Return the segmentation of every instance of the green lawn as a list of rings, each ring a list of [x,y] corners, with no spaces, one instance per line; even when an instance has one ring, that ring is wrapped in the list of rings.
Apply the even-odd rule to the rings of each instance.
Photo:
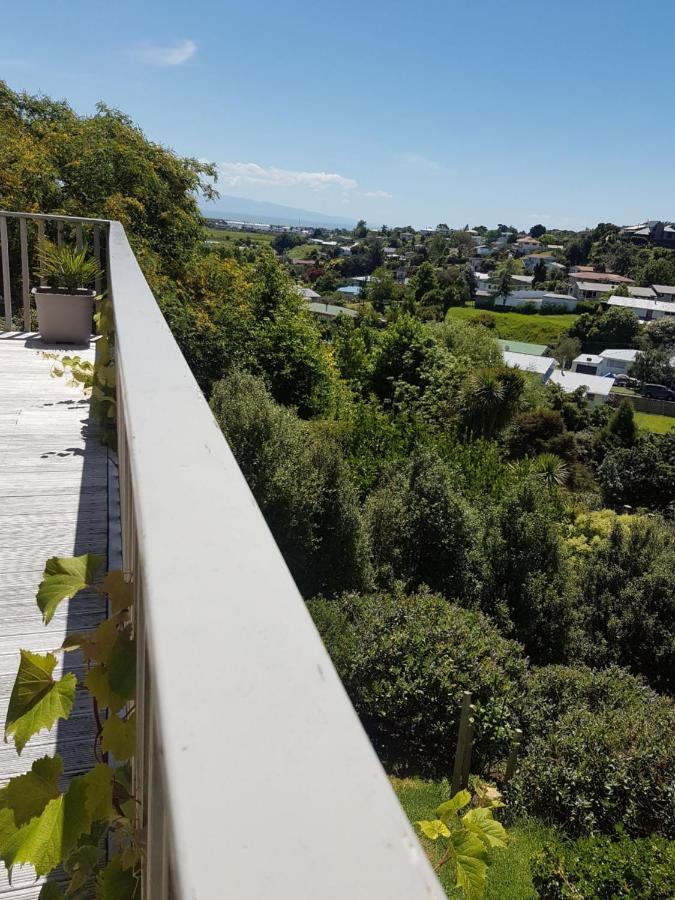
[[[493,851],[492,860],[488,873],[487,890],[486,894],[487,900],[536,900],[537,895],[534,890],[530,875],[530,861],[541,849],[546,842],[559,840],[557,833],[536,821],[524,821],[508,827],[509,841],[507,850]],[[450,796],[448,781],[430,781],[414,778],[392,778],[391,781],[399,800],[411,822],[432,818],[436,807]],[[454,889],[450,871],[447,867],[440,870],[439,876],[448,896],[455,900],[463,896],[461,892]],[[433,847],[433,843],[422,836],[422,843],[425,849]]]
[[[467,320],[488,313],[494,317],[498,338],[550,345],[555,344],[559,335],[573,324],[578,316],[574,314],[542,315],[538,314],[527,314],[515,312],[495,312],[468,307],[453,307],[448,311],[451,317]]]
[[[290,249],[287,254],[290,259],[305,259],[309,258],[309,255],[312,250],[317,250],[317,245],[307,244],[300,244]]]
[[[228,242],[232,241],[236,245],[246,242],[247,239],[254,243],[270,243],[276,238],[274,234],[255,231],[229,230],[211,228],[207,228],[208,239],[217,241]]]
[[[662,434],[667,433],[675,426],[675,418],[662,415],[635,411],[634,416],[635,421],[639,428],[644,430]]]

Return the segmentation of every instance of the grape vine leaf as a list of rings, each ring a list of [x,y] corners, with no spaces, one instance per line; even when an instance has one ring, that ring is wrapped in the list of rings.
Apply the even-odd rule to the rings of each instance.
[[[57,662],[56,658],[51,652],[44,656],[21,649],[21,661],[10,699],[5,724],[5,741],[13,733],[16,750],[20,755],[28,740],[43,728],[50,729],[59,718],[67,718],[71,710],[74,700],[77,680],[74,674],[68,673],[59,680],[54,680],[52,674]]]
[[[436,813],[437,818],[447,824],[457,812],[471,802],[471,795],[468,790],[464,789],[455,794],[451,799],[443,803],[437,808]]]
[[[71,598],[85,588],[92,586],[104,562],[104,556],[92,553],[74,557],[52,557],[47,561],[43,577],[38,589],[37,602],[42,613],[45,624],[50,622],[58,606],[63,600]]]
[[[86,787],[86,808],[87,814],[92,822],[109,819],[113,812],[112,803],[115,772],[111,766],[103,763],[99,763],[82,777]]]
[[[490,808],[475,808],[470,810],[463,816],[462,821],[466,828],[467,828],[478,836],[488,848],[506,848],[507,833],[501,823],[495,820]]]
[[[91,823],[86,810],[86,784],[83,777],[72,779],[66,793],[48,802],[41,813],[20,827],[15,826],[10,810],[0,810],[0,856],[9,870],[16,864],[31,864],[38,876],[49,874],[74,848],[79,837],[89,830]]]
[[[116,614],[132,605],[133,599],[133,588],[131,583],[124,580],[124,574],[120,571],[116,570],[108,572],[103,581],[101,586],[101,590],[108,595],[111,605],[112,615]]]
[[[109,679],[107,666],[102,665],[98,665],[92,667],[85,677],[85,684],[90,693],[94,696],[99,706],[103,708],[108,708],[113,712],[117,712],[121,710],[126,702],[126,698],[117,694],[112,690]]]
[[[38,900],[64,900],[64,896],[61,890],[55,882],[46,882],[42,887],[39,895]]]
[[[134,870],[125,870],[119,857],[113,857],[100,874],[97,883],[97,900],[138,900],[140,896],[140,880]]]
[[[132,713],[126,721],[112,714],[103,725],[101,747],[103,751],[112,753],[116,760],[123,761],[129,760],[134,754],[135,750],[136,729],[135,724],[135,714]]]
[[[90,844],[86,844],[75,849],[64,862],[64,869],[71,879],[68,891],[68,897],[80,890],[86,883],[91,874],[98,864],[101,858],[102,853],[99,847]]]
[[[451,839],[456,852],[456,886],[462,888],[469,900],[480,900],[484,896],[487,867],[487,854],[484,844],[471,832],[461,829],[452,833]]]
[[[425,835],[425,836],[434,841],[441,837],[450,837],[450,832],[446,825],[441,820],[435,819],[437,820],[426,820],[418,821],[417,824]]]
[[[131,636],[131,627],[128,626],[118,633],[115,642],[110,651],[107,664],[109,684],[114,693],[125,698],[125,700],[130,700],[134,697],[136,678],[136,650],[135,641]]]
[[[20,827],[33,818],[40,815],[49,801],[59,797],[58,782],[63,770],[63,762],[61,756],[52,757],[46,756],[35,761],[28,773],[12,778],[0,792],[0,809],[8,809],[12,811],[15,826]]]

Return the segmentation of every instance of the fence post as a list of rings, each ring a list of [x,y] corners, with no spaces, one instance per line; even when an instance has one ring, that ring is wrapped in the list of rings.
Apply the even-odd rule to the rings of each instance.
[[[453,796],[460,790],[469,726],[469,722],[471,710],[471,691],[463,692],[462,706],[459,724],[458,734],[451,786],[451,796]]]
[[[472,747],[474,731],[474,717],[470,716],[468,720],[467,734],[462,763],[462,768],[460,785],[460,789],[465,789],[468,787],[472,752]],[[470,710],[474,712],[473,705]]]
[[[504,785],[508,782],[514,774],[517,758],[519,748],[522,741],[522,729],[516,729],[515,731],[511,748],[507,762],[506,772],[504,778]]]

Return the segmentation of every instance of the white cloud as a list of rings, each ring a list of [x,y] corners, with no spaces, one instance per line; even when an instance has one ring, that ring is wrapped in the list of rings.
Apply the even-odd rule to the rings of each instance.
[[[222,162],[218,164],[219,181],[230,186],[234,186],[252,184],[270,186],[301,186],[316,191],[331,187],[338,187],[348,191],[357,187],[357,181],[336,173],[299,171],[262,166],[255,163],[233,162]]]
[[[440,164],[435,161],[430,159],[422,154],[416,153],[405,153],[402,157],[404,162],[412,166],[436,171],[441,168]]]
[[[373,191],[368,191],[364,193],[364,196],[369,198],[384,199],[392,199],[392,194],[386,191],[382,190],[375,190]]]
[[[141,47],[136,51],[136,55],[143,61],[153,65],[162,66],[174,66],[182,64],[192,58],[195,54],[197,50],[197,46],[195,42],[189,39],[185,39],[171,46],[146,45]]]

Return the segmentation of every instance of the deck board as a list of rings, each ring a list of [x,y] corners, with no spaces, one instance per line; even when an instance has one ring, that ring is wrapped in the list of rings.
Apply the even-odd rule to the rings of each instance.
[[[0,732],[3,724],[21,648],[45,652],[60,646],[67,631],[94,628],[105,614],[105,604],[95,592],[87,592],[71,604],[62,604],[48,627],[44,627],[34,599],[46,559],[53,555],[75,555],[91,551],[107,553],[109,521],[108,503],[109,457],[99,438],[99,429],[89,421],[89,404],[78,388],[68,386],[65,380],[51,377],[52,360],[46,359],[37,335],[0,334]],[[93,725],[88,697],[79,690],[71,719],[33,737],[19,758],[12,744],[0,743],[0,784],[28,769],[36,758],[59,751],[64,757],[66,772],[71,776],[87,770],[92,764]],[[44,879],[34,882],[30,869],[23,866],[11,886],[0,862],[0,900],[37,900]],[[68,671],[82,672],[82,660],[76,652],[59,659],[56,673]],[[93,360],[93,348],[66,351]]]

